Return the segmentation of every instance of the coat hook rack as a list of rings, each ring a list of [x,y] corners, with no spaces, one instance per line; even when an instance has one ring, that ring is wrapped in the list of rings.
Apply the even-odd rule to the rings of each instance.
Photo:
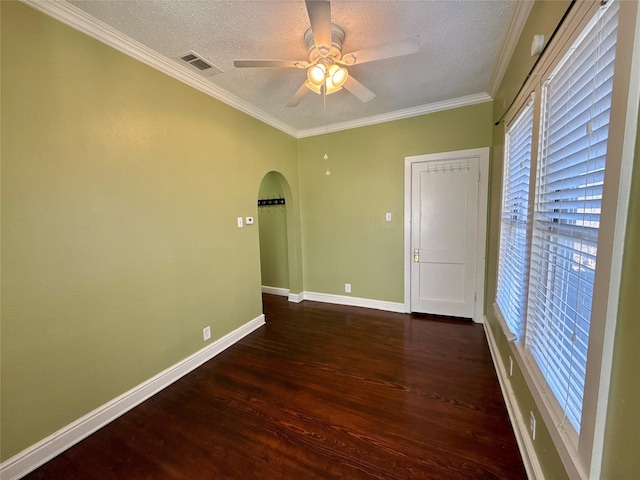
[[[271,199],[259,199],[258,202],[258,207],[271,206],[285,205],[285,199],[283,198],[275,198]]]

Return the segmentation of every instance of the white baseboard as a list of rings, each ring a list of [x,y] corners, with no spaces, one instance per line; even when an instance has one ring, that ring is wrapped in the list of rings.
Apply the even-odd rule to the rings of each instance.
[[[288,300],[294,303],[299,303],[305,300],[334,304],[363,307],[398,313],[407,313],[404,303],[398,303],[347,296],[304,291],[298,294],[289,293]]]
[[[298,303],[302,302],[304,299],[304,293],[294,294],[290,293],[288,296],[288,300],[289,302]]]
[[[7,460],[0,465],[0,478],[7,480],[17,479],[29,473],[107,424],[114,420],[228,348],[265,323],[265,318],[262,314],[190,356],[75,421]]]
[[[398,313],[406,313],[405,306],[403,303],[390,302],[363,298],[339,295],[318,293],[314,292],[302,292],[302,300],[307,300],[342,305],[362,307],[386,311]]]
[[[276,287],[266,286],[262,286],[262,293],[288,297],[290,293],[290,290],[288,289]]]
[[[544,480],[544,475],[528,431],[528,426],[523,417],[518,405],[505,367],[501,357],[490,326],[484,317],[484,328],[494,365],[513,429],[527,475],[530,480]]]

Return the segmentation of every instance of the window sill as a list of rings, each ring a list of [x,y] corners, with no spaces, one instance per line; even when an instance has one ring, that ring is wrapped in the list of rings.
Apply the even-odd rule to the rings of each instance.
[[[509,342],[515,342],[517,339],[517,335],[511,331],[504,318],[501,312],[499,307],[495,301],[493,304],[494,313],[496,317],[504,335]]]

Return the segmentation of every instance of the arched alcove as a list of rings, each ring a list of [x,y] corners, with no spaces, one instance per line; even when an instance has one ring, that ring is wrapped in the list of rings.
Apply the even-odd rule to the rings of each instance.
[[[261,279],[264,292],[287,296],[291,293],[292,286],[299,284],[295,251],[296,239],[296,225],[291,190],[289,184],[284,176],[278,172],[272,171],[266,174],[261,181],[258,193],[258,217],[261,271]]]
[[[259,205],[258,210],[258,216],[260,247],[261,276],[263,289],[269,293],[279,293],[288,295],[289,287],[287,224],[286,212],[287,208],[285,194],[282,184],[284,178],[278,173],[272,171],[265,175],[261,182],[258,194]]]

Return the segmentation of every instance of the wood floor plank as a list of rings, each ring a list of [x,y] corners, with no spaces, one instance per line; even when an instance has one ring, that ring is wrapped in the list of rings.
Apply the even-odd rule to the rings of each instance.
[[[397,314],[367,309],[306,302],[294,304],[281,297],[264,295],[265,325],[196,370],[27,476],[31,479],[345,479],[518,479],[526,477],[481,326],[470,322],[432,316]]]

